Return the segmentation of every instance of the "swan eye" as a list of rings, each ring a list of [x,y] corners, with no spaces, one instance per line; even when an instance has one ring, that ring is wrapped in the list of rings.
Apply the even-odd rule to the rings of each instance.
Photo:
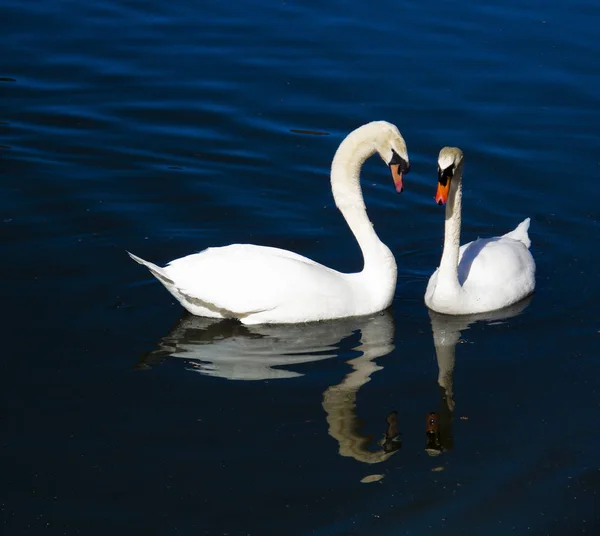
[[[395,165],[399,165],[399,172],[403,174],[407,174],[410,170],[410,163],[405,160],[392,148],[392,157],[388,165],[390,166]]]
[[[453,163],[452,165],[443,170],[439,167],[438,168],[438,181],[442,186],[446,186],[448,180],[452,179],[455,170],[455,166]]]

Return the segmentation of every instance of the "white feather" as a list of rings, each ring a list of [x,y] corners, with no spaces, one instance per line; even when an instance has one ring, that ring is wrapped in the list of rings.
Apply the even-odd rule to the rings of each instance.
[[[194,315],[218,318],[235,318],[246,324],[281,323],[297,323],[370,314],[384,309],[390,305],[395,291],[397,268],[392,253],[378,238],[367,216],[359,183],[361,164],[376,151],[385,159],[392,157],[394,151],[408,163],[408,157],[405,143],[397,128],[389,123],[381,121],[367,124],[349,134],[337,150],[331,169],[331,184],[336,204],[344,216],[362,250],[365,266],[361,272],[353,274],[341,273],[295,253],[277,248],[246,244],[236,244],[218,248],[212,248],[172,261],[164,269],[129,253],[135,261],[147,267],[150,271],[184,307]]]
[[[459,247],[461,220],[462,173],[463,159],[462,151],[455,148],[443,148],[438,163],[442,170],[453,164],[456,170],[452,179],[446,210],[446,217],[444,249],[440,266],[430,278],[425,295],[425,303],[431,309],[441,313],[457,315],[479,313],[503,308],[516,303],[532,293],[535,288],[535,262],[529,250],[531,243],[528,234],[530,219],[525,219],[512,231],[502,236],[476,240]]]

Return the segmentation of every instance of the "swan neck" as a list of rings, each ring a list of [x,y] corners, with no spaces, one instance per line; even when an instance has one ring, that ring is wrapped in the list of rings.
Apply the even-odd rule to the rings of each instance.
[[[341,212],[357,241],[362,252],[365,270],[378,269],[382,264],[382,256],[389,260],[392,255],[388,248],[380,241],[367,214],[360,183],[360,171],[364,162],[376,152],[374,137],[375,133],[366,125],[352,132],[340,145],[333,159],[331,171],[331,186],[336,206]]]
[[[443,253],[440,264],[438,277],[446,283],[458,287],[460,286],[458,280],[458,267],[460,243],[461,221],[462,183],[462,164],[460,164],[457,169],[452,180],[445,212],[445,227]]]

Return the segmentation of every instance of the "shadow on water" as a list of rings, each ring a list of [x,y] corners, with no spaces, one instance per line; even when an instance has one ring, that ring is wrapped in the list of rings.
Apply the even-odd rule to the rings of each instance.
[[[156,365],[168,358],[182,358],[189,364],[191,370],[207,375],[234,380],[269,380],[294,378],[304,374],[278,367],[300,364],[340,357],[348,352],[345,340],[359,334],[359,338],[352,348],[352,352],[361,355],[346,362],[353,368],[339,384],[330,386],[323,394],[322,406],[325,411],[329,434],[338,442],[340,455],[371,464],[385,461],[401,447],[395,410],[386,417],[387,426],[377,452],[369,449],[372,438],[360,432],[361,423],[356,414],[356,399],[359,389],[370,380],[373,373],[384,369],[373,360],[394,352],[394,321],[390,310],[370,316],[342,319],[335,321],[302,324],[245,326],[235,321],[210,319],[187,315],[180,319],[167,336],[160,341],[157,349],[144,355],[137,367],[143,369]]]
[[[444,452],[452,450],[454,446],[453,427],[453,419],[455,404],[453,382],[456,360],[456,346],[461,340],[461,334],[476,322],[497,323],[519,315],[526,309],[533,299],[532,295],[511,306],[495,311],[470,315],[451,316],[442,314],[429,310],[429,312],[438,367],[438,383],[440,390],[440,411],[428,413],[426,425],[427,441],[426,452],[431,456],[436,456]]]

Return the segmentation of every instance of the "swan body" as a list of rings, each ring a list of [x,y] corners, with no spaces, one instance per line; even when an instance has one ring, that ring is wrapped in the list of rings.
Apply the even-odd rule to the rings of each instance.
[[[531,244],[528,234],[530,219],[525,219],[512,231],[502,236],[476,240],[460,247],[463,152],[459,149],[446,147],[440,151],[438,176],[439,180],[436,201],[440,204],[447,202],[445,228],[444,248],[440,265],[429,280],[425,295],[425,304],[436,312],[454,315],[481,313],[500,309],[518,302],[533,292],[535,288],[535,262],[529,249]]]
[[[360,273],[347,274],[336,271],[298,254],[283,249],[247,244],[235,244],[223,247],[212,248],[173,261],[163,268],[129,253],[132,259],[145,266],[190,313],[199,316],[218,318],[235,318],[248,325],[257,324],[296,323],[365,315],[385,309],[391,304],[396,286],[397,267],[393,254],[378,238],[367,215],[360,186],[360,168],[366,159],[377,152],[390,167],[397,191],[402,191],[402,175],[410,169],[405,141],[395,126],[382,120],[362,126],[349,134],[338,148],[331,167],[331,186],[336,205],[342,213],[359,244],[363,255],[364,267]]]

